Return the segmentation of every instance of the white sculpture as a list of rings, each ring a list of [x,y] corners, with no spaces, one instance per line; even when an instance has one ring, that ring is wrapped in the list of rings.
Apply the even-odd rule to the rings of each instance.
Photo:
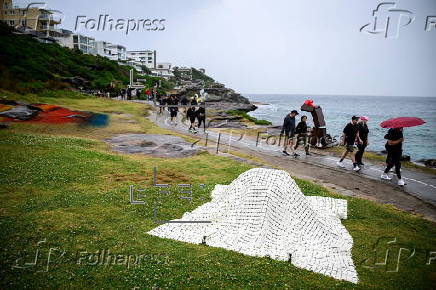
[[[291,177],[286,171],[271,169],[256,168],[247,171],[242,174],[229,185],[216,185],[211,194],[212,200],[192,211],[184,214],[182,218],[174,221],[203,221],[203,223],[166,223],[148,232],[152,235],[197,244],[204,243],[210,246],[223,248],[254,256],[264,257],[268,256],[273,259],[290,261],[293,265],[339,279],[357,283],[358,279],[351,255],[353,240],[339,220],[347,217],[347,200],[313,196],[305,196]]]

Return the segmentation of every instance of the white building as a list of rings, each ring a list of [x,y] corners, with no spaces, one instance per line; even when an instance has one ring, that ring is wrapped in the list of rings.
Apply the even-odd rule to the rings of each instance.
[[[88,54],[97,55],[96,43],[94,38],[79,34],[76,34],[69,30],[61,29],[61,35],[55,38],[60,45],[72,49],[80,49],[83,53]]]
[[[174,76],[174,75],[172,72],[172,67],[171,63],[157,63],[156,67],[155,69],[151,69],[152,74],[156,76],[162,77],[167,79]]]
[[[134,61],[138,63],[141,63],[141,65],[145,66],[150,69],[155,69],[157,64],[156,63],[157,60],[156,55],[156,51],[154,50],[139,50],[135,51],[127,51],[127,59]]]
[[[115,61],[125,61],[127,60],[126,47],[125,47],[121,45],[113,44],[103,41],[98,41],[97,40],[96,45],[97,54],[108,58]]]
[[[142,66],[142,63],[131,60],[127,60],[123,65],[127,65],[133,67],[137,72],[142,74],[143,73],[144,73]]]

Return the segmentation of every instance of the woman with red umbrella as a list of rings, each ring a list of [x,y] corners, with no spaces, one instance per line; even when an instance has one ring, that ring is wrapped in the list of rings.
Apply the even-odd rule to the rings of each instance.
[[[401,175],[401,165],[402,149],[402,145],[404,141],[403,131],[403,127],[411,127],[421,125],[425,123],[422,119],[409,117],[401,117],[384,121],[379,125],[383,128],[390,128],[388,132],[385,136],[387,140],[385,147],[387,151],[386,168],[381,176],[382,179],[389,180],[393,179],[388,175],[391,168],[395,167],[395,172],[397,176],[398,180],[398,185],[402,186],[406,185]]]

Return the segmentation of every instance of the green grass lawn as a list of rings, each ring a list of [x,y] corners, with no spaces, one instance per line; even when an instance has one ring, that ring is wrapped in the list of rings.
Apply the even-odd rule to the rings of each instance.
[[[154,221],[154,203],[158,219],[174,219],[208,201],[210,192],[215,184],[227,184],[251,167],[226,158],[207,153],[181,159],[153,158],[141,155],[125,155],[110,152],[103,139],[110,135],[125,131],[138,132],[169,133],[144,119],[145,105],[96,99],[45,98],[38,96],[14,96],[21,99],[63,105],[70,108],[110,113],[111,123],[107,128],[87,128],[69,126],[13,124],[11,128],[0,131],[0,229],[2,233],[0,259],[0,289],[30,288],[142,288],[279,288],[329,289],[336,288],[430,289],[436,285],[436,261],[427,266],[429,251],[436,251],[436,229],[435,224],[385,205],[379,205],[366,200],[339,196],[315,184],[302,180],[296,180],[305,195],[318,195],[348,199],[348,218],[343,223],[354,239],[353,258],[361,282],[356,285],[294,267],[291,263],[247,256],[227,250],[163,239],[145,234],[157,225]],[[374,246],[381,237],[381,246],[376,248],[379,255],[385,253],[388,238],[397,238],[397,243],[391,244],[387,265],[374,267],[375,263],[383,260],[380,256],[374,261]],[[144,205],[131,205],[129,199],[129,185],[146,188]],[[193,202],[180,199],[175,185],[188,182],[193,185]],[[157,168],[158,183],[173,184],[170,195],[164,196],[153,185],[153,167]],[[120,114],[132,114],[135,124],[116,124]],[[395,271],[397,254],[400,247],[416,251],[413,256],[406,250],[402,252],[398,272],[388,272]],[[34,260],[37,249],[39,258],[35,265],[23,265]],[[28,268],[13,268],[14,265]]]

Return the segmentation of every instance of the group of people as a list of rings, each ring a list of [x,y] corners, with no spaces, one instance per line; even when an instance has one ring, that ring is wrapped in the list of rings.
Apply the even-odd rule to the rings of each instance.
[[[190,122],[189,132],[194,134],[198,133],[198,129],[203,123],[204,125],[206,115],[204,106],[202,106],[202,101],[200,97],[196,94],[190,99],[185,95],[178,95],[166,96],[162,97],[158,96],[157,100],[160,106],[160,113],[162,113],[166,106],[170,113],[171,125],[177,125],[177,117],[179,110],[179,106],[189,106],[191,106],[186,110],[182,107],[180,111],[186,111],[186,120],[187,118]]]
[[[366,116],[353,116],[350,121],[343,130],[341,145],[345,146],[345,150],[337,163],[338,166],[345,167],[343,161],[350,153],[354,171],[359,171],[364,164],[362,160],[364,153],[369,143],[369,129],[367,123],[370,119]],[[302,142],[304,144],[306,155],[310,155],[309,150],[310,146],[308,140],[307,116],[302,116],[300,121],[296,126],[296,116],[299,115],[298,111],[292,110],[284,119],[281,134],[285,136],[283,155],[297,157],[300,155],[295,151]],[[402,144],[404,141],[403,132],[403,128],[391,128],[384,137],[387,141],[385,147],[387,152],[386,167],[380,179],[389,180],[393,179],[388,174],[391,169],[395,167],[395,172],[398,179],[398,185],[403,186],[405,183],[401,175]],[[292,151],[290,155],[288,152],[288,148]]]
[[[203,123],[204,126],[205,122],[205,109],[202,105],[197,108],[194,106],[192,106],[187,110],[186,117],[190,122],[190,126],[188,130],[190,133],[197,134],[198,132],[198,127],[199,129]],[[198,122],[195,121],[197,120]]]
[[[281,135],[285,135],[284,149],[282,153],[286,156],[290,156],[291,154],[288,153],[288,148],[292,149],[291,150],[292,156],[296,157],[301,156],[295,151],[301,143],[303,143],[305,150],[306,155],[311,155],[309,151],[310,145],[309,147],[308,137],[307,116],[303,115],[300,120],[300,121],[296,126],[296,121],[295,119],[297,115],[299,115],[298,111],[292,110],[290,114],[285,117],[281,132]],[[294,145],[294,138],[296,141]]]
[[[343,130],[342,140],[341,145],[345,145],[346,149],[343,153],[340,159],[337,163],[339,167],[345,167],[343,161],[350,152],[354,172],[355,171],[359,171],[363,165],[362,158],[366,148],[369,144],[368,140],[369,130],[366,122],[370,119],[366,116],[360,116],[362,117],[353,116],[350,123],[347,124]],[[358,150],[356,153],[354,150],[356,145]]]
[[[353,116],[350,123],[346,125],[343,131],[343,143],[346,147],[346,149],[337,163],[340,167],[344,167],[343,161],[349,152],[350,153],[354,171],[359,171],[363,165],[362,158],[366,148],[369,144],[368,139],[369,130],[367,125],[368,117],[366,116],[359,117]],[[404,142],[403,132],[403,128],[391,128],[384,137],[387,141],[385,147],[387,152],[386,167],[380,178],[388,181],[392,179],[388,174],[390,170],[394,167],[398,180],[398,185],[404,186],[406,182],[402,179],[401,172],[402,142]],[[355,146],[357,147],[357,152],[354,152]]]

